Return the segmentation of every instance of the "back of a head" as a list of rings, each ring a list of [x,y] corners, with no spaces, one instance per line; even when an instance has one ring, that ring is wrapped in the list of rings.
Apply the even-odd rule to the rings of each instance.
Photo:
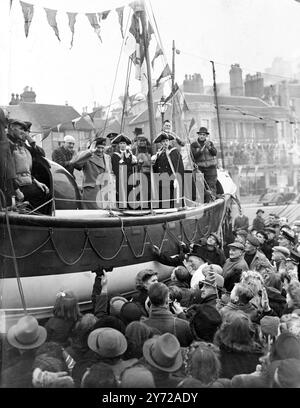
[[[188,270],[183,266],[179,266],[175,268],[174,271],[176,279],[180,282],[185,282],[189,283],[190,279],[190,274]]]
[[[200,342],[197,347],[192,354],[191,359],[191,366],[190,368],[192,376],[206,384],[215,380],[218,378],[221,370],[221,365],[219,357],[219,349],[213,343]]]
[[[169,294],[169,289],[164,283],[158,282],[151,285],[148,292],[149,298],[153,306],[163,306],[166,302],[168,298]]]
[[[220,314],[213,305],[205,304],[199,304],[197,308],[195,313],[192,318],[190,322],[190,326],[193,334],[196,339],[201,339],[207,341],[212,342],[217,329],[221,326],[222,322],[222,318]]]
[[[270,388],[300,388],[300,359],[290,358],[286,359],[272,362],[268,368],[268,375],[270,382]]]
[[[271,287],[280,291],[281,293],[282,287],[282,282],[279,274],[274,272],[269,272],[265,278],[264,282],[267,287]]]
[[[231,321],[226,321],[221,328],[222,336],[222,342],[226,345],[230,345],[234,343],[241,345],[248,345],[252,342],[253,338],[254,332],[251,327],[251,324],[248,316],[244,316],[240,314],[236,314],[235,318]]]
[[[285,359],[292,358],[300,359],[300,342],[298,338],[292,333],[288,331],[285,331],[278,336],[275,341],[271,347],[270,357],[270,361],[281,360]]]
[[[78,319],[81,315],[79,309],[78,301],[75,295],[72,291],[68,290],[66,290],[59,292],[56,296],[56,300],[54,305],[53,312],[54,316],[64,318],[62,319],[77,321]]]
[[[81,382],[81,388],[117,388],[117,381],[115,377],[114,373],[112,369],[108,364],[101,362],[93,365],[86,372],[83,376]]]
[[[298,281],[291,281],[287,288],[287,292],[289,295],[293,303],[293,307],[296,308],[300,308],[300,282]]]
[[[137,289],[141,289],[144,288],[144,282],[154,275],[157,275],[157,272],[151,269],[144,269],[137,273],[135,281],[136,287]]]
[[[125,325],[118,317],[114,316],[111,316],[107,315],[109,316],[104,316],[98,319],[96,323],[94,325],[92,329],[93,330],[100,328],[107,327],[109,327],[117,330],[124,334],[126,326]]]
[[[120,318],[126,323],[124,324],[128,324],[135,321],[139,321],[143,314],[143,312],[140,305],[134,302],[127,301],[129,302],[124,303],[121,309],[120,314]]]
[[[239,303],[243,304],[247,304],[254,296],[254,294],[250,286],[246,283],[238,282],[240,283],[235,284],[235,285],[231,293],[231,300],[234,301],[236,296],[236,299],[237,297]]]
[[[138,365],[129,368],[124,371],[121,376],[121,388],[155,388],[154,378],[150,370],[145,367],[146,366]]]

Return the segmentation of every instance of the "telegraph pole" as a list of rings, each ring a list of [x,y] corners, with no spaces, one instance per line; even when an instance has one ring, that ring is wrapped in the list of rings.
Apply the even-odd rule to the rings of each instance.
[[[216,78],[215,68],[214,61],[209,61],[212,63],[213,75],[213,85],[215,101],[215,105],[217,113],[218,128],[219,134],[219,138],[221,154],[222,165],[223,169],[225,169],[225,165],[223,147],[222,138],[221,127],[219,110],[218,97],[217,93]]]

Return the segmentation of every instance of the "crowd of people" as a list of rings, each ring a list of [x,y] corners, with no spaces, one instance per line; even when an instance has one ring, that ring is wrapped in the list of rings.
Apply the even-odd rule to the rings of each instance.
[[[18,320],[1,339],[1,387],[36,388],[249,388],[300,388],[300,288],[299,275],[300,253],[299,249],[300,221],[291,227],[286,219],[280,218],[273,214],[265,221],[262,210],[258,210],[257,215],[250,226],[246,216],[241,215],[235,219],[234,239],[223,247],[220,237],[215,232],[190,245],[181,243],[176,254],[169,256],[153,245],[153,259],[174,268],[168,282],[159,282],[159,274],[153,269],[142,269],[136,276],[136,293],[128,299],[119,294],[112,297],[108,295],[108,277],[110,272],[100,267],[95,270],[95,279],[91,298],[92,308],[90,313],[80,313],[76,294],[67,289],[57,293],[52,316],[46,321],[38,322],[32,315],[26,315]]]
[[[224,151],[224,159],[226,166],[235,166],[242,165],[247,166],[280,164],[284,165],[288,162],[292,164],[299,164],[299,159],[298,148],[296,144],[287,146],[273,143],[242,143],[233,142],[223,147]]]

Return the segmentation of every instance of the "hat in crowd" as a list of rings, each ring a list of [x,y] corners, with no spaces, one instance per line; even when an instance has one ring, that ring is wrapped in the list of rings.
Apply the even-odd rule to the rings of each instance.
[[[235,237],[237,235],[238,235],[242,236],[246,238],[248,234],[248,233],[247,231],[242,229],[239,229],[235,231],[234,232]]]
[[[124,142],[128,145],[130,145],[132,143],[130,139],[130,138],[125,135],[121,133],[122,134],[120,134],[111,141],[112,144],[118,144],[122,142]]]
[[[271,335],[272,337],[276,337],[278,333],[278,329],[280,322],[280,321],[279,317],[275,316],[265,316],[260,320],[260,324],[261,328],[263,334],[267,335]]]
[[[124,323],[119,317],[110,315],[105,315],[97,320],[93,327],[93,330],[106,327],[112,328],[119,331],[124,334],[125,332],[126,327]]]
[[[272,362],[268,370],[269,374],[273,381],[273,385],[277,385],[281,388],[300,388],[300,360],[295,358],[286,359]]]
[[[261,234],[264,238],[266,241],[268,238],[268,236],[266,232],[262,230],[258,230],[256,234]]]
[[[264,213],[264,210],[260,209],[259,208],[256,212],[256,214],[261,213],[259,212]]]
[[[290,256],[286,259],[292,261],[294,264],[298,265],[300,262],[300,255],[298,251],[292,250],[290,252]]]
[[[266,227],[265,230],[266,232],[270,232],[274,234],[276,234],[276,232],[275,228],[271,227]]]
[[[176,279],[180,282],[189,282],[190,280],[190,274],[188,270],[183,266],[180,265],[173,269]]]
[[[209,264],[211,265],[206,265],[202,270],[202,272],[204,275],[205,276],[210,273],[214,273],[223,276],[223,269],[220,265],[214,264]]]
[[[279,252],[285,256],[285,257],[289,257],[290,255],[290,250],[288,248],[281,246],[274,246],[272,249],[273,252]]]
[[[166,132],[162,132],[154,139],[153,143],[160,143],[164,140],[174,140],[174,137],[172,135],[168,135]]]
[[[120,313],[122,307],[127,301],[126,297],[116,296],[112,298],[111,298],[109,303],[110,305],[110,314],[114,316],[118,316]]]
[[[155,384],[153,376],[150,370],[143,366],[134,366],[124,370],[121,377],[121,388],[155,388]]]
[[[282,227],[280,231],[280,234],[291,242],[294,243],[295,239],[295,232],[289,228],[285,227]]]
[[[19,349],[31,349],[36,348],[43,344],[46,340],[47,336],[47,332],[45,328],[39,325],[37,319],[31,315],[27,315],[19,319],[17,323],[9,328],[7,335],[7,340],[10,345]]]
[[[258,239],[252,235],[250,234],[248,234],[247,237],[247,241],[252,245],[256,247],[259,247],[260,245],[260,243]]]
[[[281,360],[291,358],[295,358],[300,359],[300,341],[297,336],[292,333],[288,331],[285,331],[279,335],[274,342],[271,347],[271,353],[270,358],[273,362],[273,360]]]
[[[235,248],[239,249],[243,251],[245,250],[245,246],[241,243],[237,241],[234,242],[227,245],[229,246],[227,247],[231,248]]]
[[[91,350],[95,352],[99,355],[103,357],[112,358],[123,355],[127,348],[127,341],[125,337],[122,333],[117,330],[108,327],[104,327],[95,330],[90,333],[88,339],[88,345]]]
[[[200,245],[196,244],[194,244],[192,248],[191,252],[187,253],[187,256],[195,256],[200,258],[204,260],[204,261],[208,261],[206,254],[206,251],[204,247]]]
[[[222,318],[220,314],[213,305],[206,304],[198,304],[196,310],[196,311],[190,321],[190,326],[192,331],[197,338],[206,341],[212,341],[215,333],[222,323]]]
[[[146,135],[142,133],[138,135],[137,134],[137,139],[140,140],[147,140],[149,139],[145,136]]]
[[[138,136],[142,134],[143,133],[143,129],[138,127],[135,127],[134,131],[132,132],[137,136]]]
[[[120,318],[127,324],[128,324],[134,321],[139,321],[143,314],[143,313],[139,305],[134,302],[128,302],[124,303],[120,311]]]
[[[151,365],[165,372],[174,372],[178,370],[181,366],[183,362],[180,344],[177,338],[173,334],[169,333],[165,333],[159,336],[157,335],[148,340],[146,340],[143,346],[143,355],[147,362]]]
[[[211,233],[207,236],[209,237],[212,236],[216,241],[217,245],[220,245],[221,244],[220,239],[216,233]]]
[[[106,146],[106,138],[102,137],[97,137],[95,140],[95,145],[96,147],[100,145],[101,146]]]
[[[199,131],[195,133],[200,134],[201,134],[201,133],[209,135],[209,133],[206,127],[200,127]]]
[[[8,120],[8,124],[11,125],[17,125],[21,126],[23,130],[27,130],[27,126],[25,122],[17,119],[9,118]]]
[[[66,135],[63,140],[64,140],[65,143],[75,143],[75,139],[74,137],[70,135]]]
[[[45,353],[41,354],[39,354],[35,359],[33,364],[33,368],[39,368],[43,371],[56,372],[64,371],[66,370],[66,366],[65,362],[61,359],[57,358]]]

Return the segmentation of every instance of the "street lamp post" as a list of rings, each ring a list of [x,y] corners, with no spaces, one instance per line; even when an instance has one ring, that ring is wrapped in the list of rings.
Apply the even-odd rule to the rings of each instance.
[[[159,103],[158,104],[158,109],[161,115],[162,125],[163,128],[164,119],[164,116],[168,108],[168,104],[165,101],[165,100],[164,96],[162,96]]]

